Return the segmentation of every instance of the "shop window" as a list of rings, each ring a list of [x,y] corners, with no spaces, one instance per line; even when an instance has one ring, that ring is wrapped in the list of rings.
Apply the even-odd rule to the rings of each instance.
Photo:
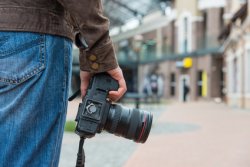
[[[224,97],[225,96],[224,87],[225,87],[224,82],[224,73],[222,69],[220,71],[220,93],[221,97]]]
[[[237,85],[238,81],[238,71],[239,73],[238,68],[238,60],[236,57],[233,61],[233,76],[232,74],[233,82],[232,80],[233,85],[232,83],[233,89],[232,87],[233,93],[235,93],[237,92],[237,88],[238,84]]]
[[[203,97],[207,97],[208,91],[208,79],[207,72],[205,71],[198,71],[197,84],[198,91],[197,92],[198,96]]]
[[[170,78],[170,94],[171,96],[175,96],[176,82],[175,73],[171,73]]]
[[[202,96],[202,71],[198,71],[197,82],[197,90],[198,88],[197,94],[198,96]]]

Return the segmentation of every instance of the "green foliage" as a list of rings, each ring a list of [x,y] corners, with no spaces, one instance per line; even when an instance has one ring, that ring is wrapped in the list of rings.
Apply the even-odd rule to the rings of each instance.
[[[75,121],[67,121],[65,125],[64,131],[70,132],[74,132],[75,131],[76,123]]]

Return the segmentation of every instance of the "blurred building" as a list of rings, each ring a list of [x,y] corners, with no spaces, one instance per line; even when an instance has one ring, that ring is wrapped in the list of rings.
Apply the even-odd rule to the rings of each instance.
[[[225,81],[225,85],[226,100],[229,105],[244,108],[250,108],[250,47],[250,17],[248,13],[250,6],[249,7],[250,2],[233,0],[227,4],[226,11],[228,17],[225,18],[225,25],[223,30],[220,34],[219,39],[221,40],[224,60]]]
[[[111,22],[111,35],[116,49],[118,61],[124,72],[129,92],[144,91],[145,78],[152,74],[159,74],[164,81],[161,81],[164,86],[160,93],[164,98],[182,101],[186,100],[191,101],[207,99],[222,99],[230,105],[245,108],[250,108],[250,18],[248,13],[249,9],[250,0],[142,0],[104,0],[104,5],[105,13],[109,18]],[[72,84],[75,89],[79,87],[79,76],[78,68],[73,70],[76,77],[73,77]],[[76,50],[74,64],[78,66],[77,50]],[[186,86],[189,90],[186,99],[184,96]]]
[[[191,101],[204,99],[223,98],[224,77],[223,74],[223,54],[218,38],[222,30],[224,23],[225,9],[227,2],[226,0],[189,0],[153,1],[161,7],[144,14],[151,5],[148,1],[141,0],[137,1],[125,0],[120,0],[118,5],[120,10],[122,8],[128,12],[130,8],[136,14],[134,18],[124,23],[120,25],[114,25],[114,22],[119,23],[117,20],[122,16],[118,15],[116,11],[108,12],[111,19],[111,25],[113,17],[113,30],[111,30],[112,38],[115,44],[118,59],[127,79],[129,91],[136,91],[137,87],[142,92],[144,78],[154,72],[162,75],[164,79],[164,91],[163,96],[166,98],[171,98],[182,101],[184,100],[184,87],[188,85],[189,89],[187,100]],[[110,9],[113,4],[112,1],[106,2],[105,8],[110,11]]]

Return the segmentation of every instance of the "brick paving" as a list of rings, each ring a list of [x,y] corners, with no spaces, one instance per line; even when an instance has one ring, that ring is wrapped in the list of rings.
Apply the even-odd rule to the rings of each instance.
[[[222,104],[208,103],[190,103],[188,104],[180,104],[170,105],[167,109],[168,112],[164,112],[156,122],[155,126],[160,126],[166,124],[166,123],[177,127],[177,132],[173,131],[165,131],[165,133],[153,133],[146,144],[139,146],[123,167],[155,167],[153,166],[162,167],[250,167],[250,112],[231,109]],[[181,124],[183,124],[191,127],[183,131],[179,130]]]
[[[85,147],[86,151],[86,167],[250,167],[250,111],[245,111],[228,107],[223,104],[218,104],[211,102],[200,102],[198,103],[176,103],[165,105],[147,105],[141,106],[146,110],[151,111],[154,115],[154,122],[150,136],[145,144],[137,144],[131,141],[105,133],[99,134],[94,138],[87,140]],[[76,154],[78,142],[78,137],[73,134],[65,133],[64,138],[60,163],[60,167],[69,167],[75,165]],[[69,105],[68,119],[74,119],[77,106],[79,101],[75,101]]]

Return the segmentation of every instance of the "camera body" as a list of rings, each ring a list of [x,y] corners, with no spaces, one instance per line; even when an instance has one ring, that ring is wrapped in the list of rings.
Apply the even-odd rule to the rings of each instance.
[[[111,76],[106,73],[100,73],[94,75],[91,80],[87,91],[82,103],[79,104],[78,112],[76,118],[77,125],[76,128],[75,132],[80,136],[85,138],[89,138],[94,137],[96,133],[100,133],[103,129],[104,127],[109,113],[108,112],[110,108],[111,104],[111,102],[107,100],[108,95],[109,91],[114,90],[118,90],[119,86],[117,81],[112,78]]]
[[[82,103],[79,104],[78,113],[76,118],[77,124],[75,131],[81,138],[89,138],[93,137],[97,133],[101,133],[102,130],[106,130],[108,132],[125,138],[134,140],[136,142],[144,143],[147,139],[151,129],[153,117],[151,113],[142,110],[136,109],[130,109],[118,104],[112,104],[107,98],[110,90],[118,90],[119,86],[117,81],[112,78],[111,76],[106,73],[100,73],[93,76],[91,80],[85,96],[83,99]]]

